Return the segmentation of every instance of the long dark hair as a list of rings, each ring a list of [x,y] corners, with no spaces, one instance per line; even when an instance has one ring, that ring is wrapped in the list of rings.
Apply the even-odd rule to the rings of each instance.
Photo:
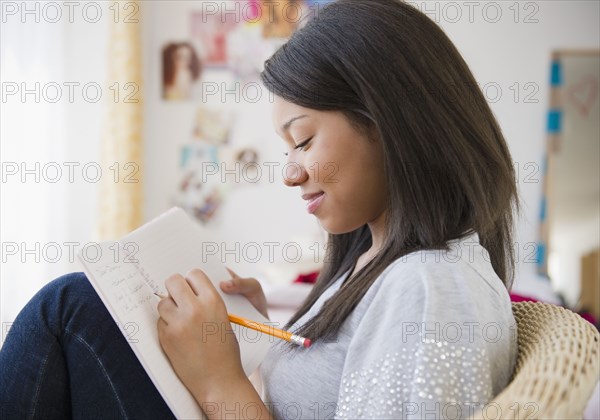
[[[377,132],[384,151],[384,168],[389,195],[386,237],[381,251],[326,301],[319,312],[296,332],[313,340],[335,336],[339,328],[381,272],[393,261],[411,252],[427,249],[449,249],[446,241],[463,238],[476,231],[483,247],[488,251],[493,269],[509,291],[514,278],[513,211],[519,212],[519,201],[511,155],[498,125],[474,77],[458,51],[442,30],[424,14],[412,6],[398,0],[339,0],[324,7],[317,16],[300,29],[266,61],[261,77],[263,84],[273,93],[292,103],[312,109],[342,111],[353,125]],[[365,225],[354,231],[342,234],[329,234],[326,259],[316,283],[308,297],[285,327],[290,328],[304,315],[331,283],[354,266],[357,258],[372,245],[369,227]]]
[[[191,53],[191,62],[189,67],[193,80],[196,80],[200,75],[202,71],[202,63],[191,43],[185,42],[180,42],[178,43],[169,43],[164,47],[162,52],[163,74],[163,86],[169,86],[174,82],[175,72],[174,56],[177,50],[182,47],[188,48]]]

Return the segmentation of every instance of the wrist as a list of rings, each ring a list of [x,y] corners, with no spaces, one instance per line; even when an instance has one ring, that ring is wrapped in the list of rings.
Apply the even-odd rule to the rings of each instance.
[[[201,408],[209,420],[227,418],[232,416],[237,419],[250,419],[273,420],[272,416],[249,379],[244,375],[236,379],[222,380],[200,395],[195,396]]]
[[[254,389],[252,384],[243,371],[226,375],[222,375],[210,381],[204,381],[203,385],[195,387],[192,393],[194,397],[199,404],[212,403],[219,403],[230,399],[234,396],[241,392],[247,391],[247,388],[250,387]]]

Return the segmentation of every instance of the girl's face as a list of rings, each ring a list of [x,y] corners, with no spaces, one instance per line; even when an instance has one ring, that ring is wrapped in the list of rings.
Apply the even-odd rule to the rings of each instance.
[[[288,186],[299,186],[302,198],[306,200],[308,211],[316,216],[325,230],[333,234],[347,233],[376,220],[382,215],[385,209],[386,186],[383,168],[383,152],[379,140],[371,139],[351,125],[343,113],[336,111],[319,111],[297,105],[275,96],[272,119],[276,132],[284,139],[289,148],[287,164],[284,169],[284,183]]]
[[[189,47],[185,46],[180,46],[175,52],[174,56],[175,65],[180,69],[187,69],[191,65],[192,57],[192,52]]]

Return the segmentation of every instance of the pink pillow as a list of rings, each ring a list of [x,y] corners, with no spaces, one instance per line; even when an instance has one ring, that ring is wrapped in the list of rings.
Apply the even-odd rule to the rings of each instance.
[[[319,274],[319,271],[315,271],[305,274],[301,274],[297,276],[297,278],[292,282],[295,283],[305,283],[314,284],[316,281]]]

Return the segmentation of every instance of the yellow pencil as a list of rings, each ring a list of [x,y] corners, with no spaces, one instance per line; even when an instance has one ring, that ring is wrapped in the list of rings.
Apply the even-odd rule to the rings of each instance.
[[[292,333],[288,331],[283,330],[238,316],[231,314],[227,314],[230,322],[276,337],[306,348],[311,347],[311,340]],[[167,296],[156,293],[153,293],[160,298],[167,298]]]

